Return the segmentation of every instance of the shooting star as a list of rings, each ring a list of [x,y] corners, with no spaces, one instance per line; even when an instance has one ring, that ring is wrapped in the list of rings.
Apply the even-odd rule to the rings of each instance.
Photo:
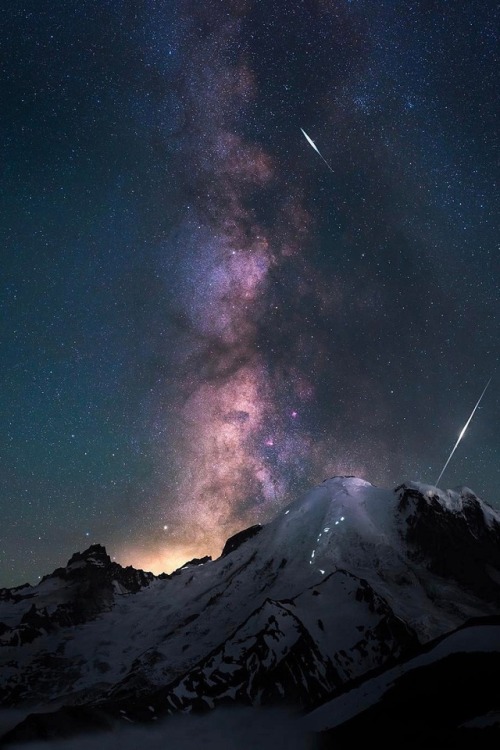
[[[301,131],[308,142],[317,153],[332,173],[335,174],[333,169],[322,155],[312,139],[309,136],[301,127],[300,129]]]
[[[458,439],[453,448],[440,474],[435,483],[436,488],[439,482],[451,459],[456,449],[463,437],[478,407],[487,389],[490,384],[492,378],[490,378],[485,387],[474,408],[471,413],[469,418],[460,433]]]

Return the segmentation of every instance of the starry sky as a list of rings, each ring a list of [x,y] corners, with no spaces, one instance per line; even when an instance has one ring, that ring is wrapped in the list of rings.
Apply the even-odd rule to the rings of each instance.
[[[119,562],[161,572],[202,554],[218,555],[226,538],[246,526],[268,520],[310,486],[334,474],[355,474],[387,488],[406,480],[434,482],[489,377],[492,382],[440,485],[468,485],[491,504],[500,507],[499,335],[500,311],[497,209],[498,19],[497,3],[481,0],[459,3],[443,0],[104,0],[7,0],[2,6],[0,81],[1,388],[0,393],[0,586],[34,581],[92,543],[102,543]],[[313,139],[332,171],[305,140],[300,127]]]

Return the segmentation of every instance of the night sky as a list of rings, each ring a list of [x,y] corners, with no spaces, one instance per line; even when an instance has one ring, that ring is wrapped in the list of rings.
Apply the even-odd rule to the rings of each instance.
[[[205,554],[219,555],[224,539],[246,526],[268,520],[306,489],[334,474],[355,474],[387,488],[406,480],[434,482],[489,377],[493,381],[441,482],[441,487],[469,486],[490,504],[500,507],[499,290],[500,269],[497,216],[498,13],[490,1],[400,0],[9,0],[1,5],[0,192],[1,282],[0,586],[34,581],[92,543],[102,543],[119,562],[160,572]],[[305,129],[331,166],[332,174],[299,130]]]

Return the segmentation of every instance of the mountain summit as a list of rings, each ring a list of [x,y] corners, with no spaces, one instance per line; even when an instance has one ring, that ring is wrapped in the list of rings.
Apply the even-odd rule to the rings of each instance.
[[[500,515],[467,488],[448,492],[420,483],[404,483],[392,490],[380,489],[357,477],[332,477],[280,512],[271,523],[242,532],[228,541],[220,558],[195,560],[171,576],[157,576],[113,563],[99,544],[73,556],[66,566],[45,577],[39,585],[0,590],[0,700],[3,705],[52,713],[27,719],[15,731],[18,739],[53,733],[68,723],[68,710],[75,727],[89,725],[89,710],[99,726],[102,721],[147,721],[169,713],[211,708],[231,701],[255,705],[289,702],[309,709],[328,700],[368,676],[393,667],[470,620],[500,614]]]

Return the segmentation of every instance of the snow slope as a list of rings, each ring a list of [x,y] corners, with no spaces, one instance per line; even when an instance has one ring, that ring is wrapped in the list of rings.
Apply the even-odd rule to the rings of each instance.
[[[0,623],[4,622],[4,645],[0,649],[0,698],[5,706],[32,707],[40,711],[66,704],[100,704],[111,712],[128,711],[131,704],[144,708],[155,697],[155,714],[198,707],[201,699],[213,704],[237,698],[254,704],[288,698],[306,705],[364,673],[404,656],[411,649],[458,627],[471,617],[500,612],[500,516],[467,489],[454,492],[414,483],[386,491],[355,477],[333,477],[284,509],[267,526],[235,537],[219,560],[185,566],[173,576],[162,578],[118,566],[112,569],[104,552],[78,555],[67,567],[46,578],[38,587],[0,592]],[[30,642],[12,641],[12,634],[27,614],[42,621]],[[88,594],[83,613],[71,604],[72,621],[60,616],[72,595],[75,575],[80,589]]]

